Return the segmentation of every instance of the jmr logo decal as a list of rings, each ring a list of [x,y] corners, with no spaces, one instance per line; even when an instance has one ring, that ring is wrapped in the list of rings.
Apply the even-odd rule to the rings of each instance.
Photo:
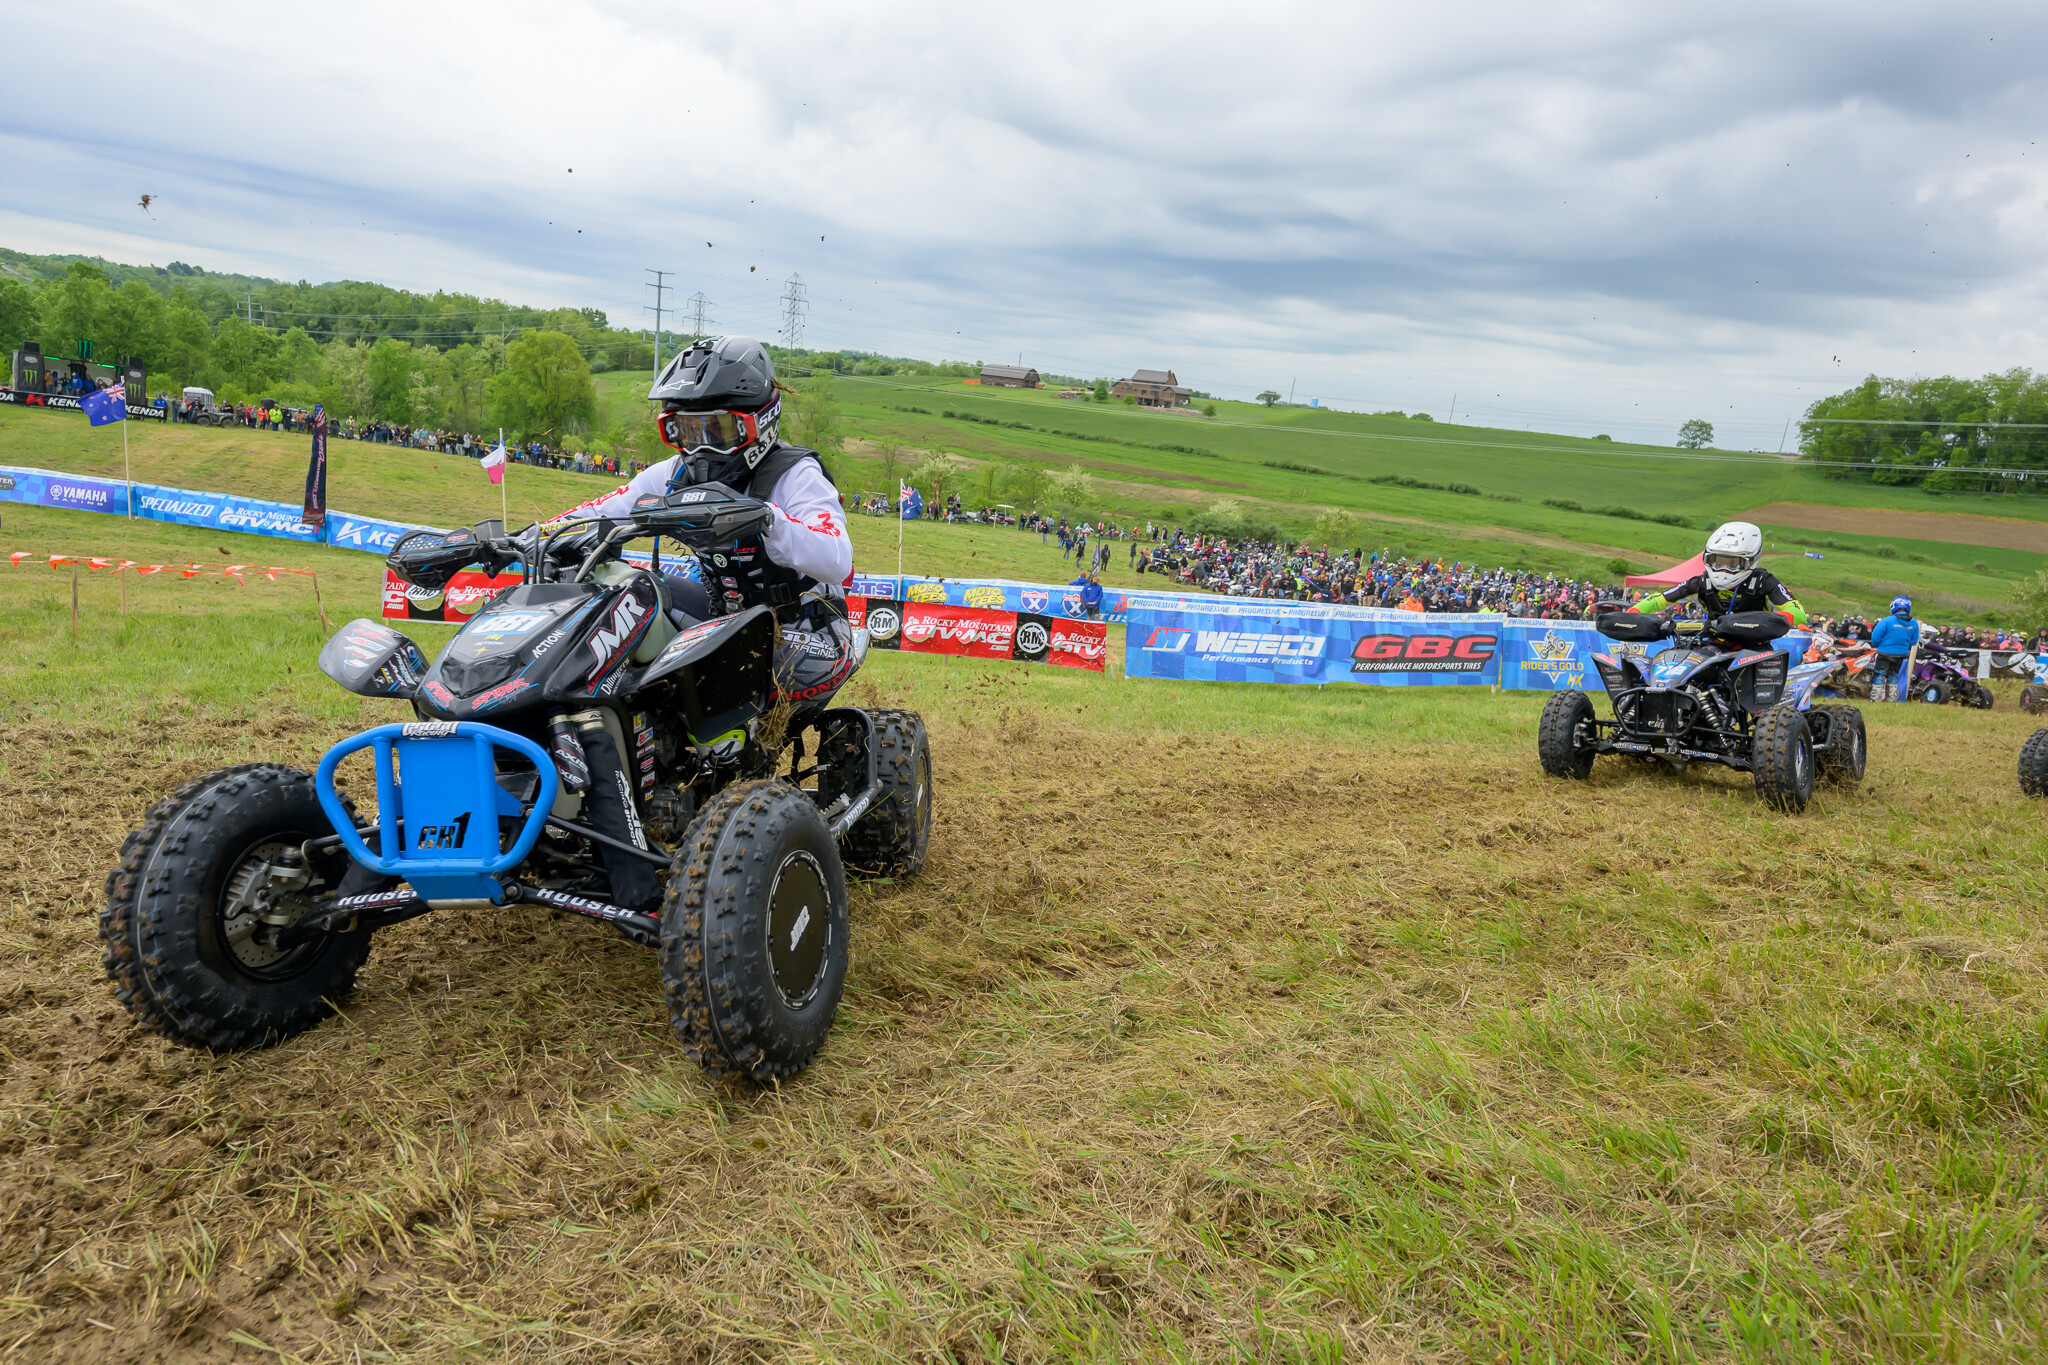
[[[1364,636],[1357,641],[1352,653],[1352,672],[1482,672],[1498,650],[1499,638],[1493,635],[1404,635],[1385,634]]]
[[[649,614],[649,608],[636,597],[629,595],[623,599],[615,609],[608,624],[596,630],[588,641],[595,661],[594,668],[601,670],[619,655]]]

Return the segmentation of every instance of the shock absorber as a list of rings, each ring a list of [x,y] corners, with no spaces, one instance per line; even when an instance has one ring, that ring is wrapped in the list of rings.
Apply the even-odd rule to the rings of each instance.
[[[572,793],[581,793],[588,790],[590,785],[590,772],[583,747],[577,738],[568,713],[557,710],[550,715],[550,749],[563,788]]]
[[[604,722],[602,710],[590,709],[568,718],[576,725],[576,737],[588,759],[591,782],[588,815],[591,825],[602,833],[644,850],[649,848],[639,815],[633,784],[622,755]],[[649,912],[660,902],[661,884],[648,862],[607,846],[600,846],[600,854],[610,880],[613,902],[632,911]]]

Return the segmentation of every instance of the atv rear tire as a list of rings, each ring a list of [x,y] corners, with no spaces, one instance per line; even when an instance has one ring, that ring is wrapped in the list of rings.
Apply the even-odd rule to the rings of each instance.
[[[2035,732],[2024,744],[2020,754],[2018,768],[2021,790],[2029,796],[2048,797],[2048,728]]]
[[[2048,711],[2048,686],[2030,684],[2022,688],[2020,699],[2021,710],[2029,715]]]
[[[844,835],[841,846],[848,871],[862,875],[901,878],[915,875],[921,868],[927,852],[933,818],[933,792],[928,741],[923,722],[915,712],[870,711],[881,790],[872,806]],[[865,787],[864,764],[856,755],[855,762],[839,770],[848,781],[860,771],[854,792]]]
[[[1539,721],[1538,752],[1543,772],[1552,777],[1580,780],[1588,778],[1594,759],[1593,705],[1586,694],[1572,689],[1554,693],[1546,703]]]
[[[1940,705],[1946,703],[1950,697],[1949,688],[1944,684],[1937,681],[1923,684],[1914,695],[1917,700],[1930,705]]]
[[[1757,719],[1752,738],[1752,771],[1757,792],[1772,808],[1793,814],[1804,810],[1812,797],[1816,775],[1814,749],[1805,714],[1790,706],[1780,705],[1763,712]]]
[[[1986,684],[1979,682],[1974,685],[1974,690],[1971,704],[1977,709],[1993,709],[1995,705],[1995,695]]]
[[[1863,778],[1867,759],[1867,736],[1860,709],[1849,705],[1813,706],[1810,711],[1827,715],[1830,720],[1828,746],[1815,753],[1818,778],[1839,785],[1854,785]]]
[[[222,1052],[268,1045],[301,1033],[329,1015],[349,992],[370,948],[370,932],[323,933],[289,950],[268,943],[277,930],[258,919],[258,906],[234,884],[266,860],[333,832],[310,775],[280,765],[254,764],[219,770],[188,783],[149,811],[141,828],[129,835],[106,882],[106,903],[99,920],[104,965],[119,999],[138,1020],[175,1042]],[[318,889],[335,890],[352,863],[339,851],[317,867]]]
[[[825,1041],[841,996],[848,964],[848,901],[840,853],[812,796],[783,779],[735,783],[714,797],[693,824],[670,877],[661,916],[661,966],[673,1029],[685,1047],[706,1071],[767,1085],[807,1067]]]

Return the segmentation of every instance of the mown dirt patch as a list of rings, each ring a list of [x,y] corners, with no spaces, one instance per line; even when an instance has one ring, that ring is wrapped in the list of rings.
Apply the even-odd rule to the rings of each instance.
[[[2040,896],[2012,882],[2017,835],[2002,786],[1955,777],[1937,794],[1904,761],[2007,768],[2013,717],[1959,712],[1940,746],[1874,729],[1871,783],[1792,824],[1757,809],[1742,780],[1602,768],[1591,785],[1544,781],[1525,748],[1378,743],[1338,751],[1213,732],[1111,736],[999,679],[932,717],[940,816],[925,875],[856,892],[850,988],[832,1042],[804,1077],[766,1094],[707,1082],[670,1041],[653,956],[587,921],[472,911],[431,917],[382,933],[345,1014],[278,1048],[222,1058],[178,1049],[132,1026],[102,979],[92,919],[120,840],[150,801],[209,766],[262,757],[307,766],[336,735],[289,715],[249,728],[188,726],[205,758],[171,757],[133,734],[31,720],[10,736],[30,754],[0,786],[0,1358],[27,1361],[649,1359],[1481,1358],[1615,1335],[1589,1358],[1627,1356],[1645,1296],[1690,1324],[1764,1276],[1819,1296],[1882,1273],[1881,1303],[1920,1289],[1915,1262],[1887,1262],[1886,1188],[1924,1221],[1933,1180],[1990,1151],[2030,1150]],[[2016,1042],[1973,1128],[1948,1127],[1856,1052],[1856,1085],[1888,1097],[1859,1112],[1811,1079],[1835,1052],[1769,1074],[1774,1020],[1811,1018],[1800,1047],[1854,1051],[1865,1018],[1899,1019],[1917,1057],[1930,1019]],[[2038,1254],[2031,1177],[2011,1176],[1976,1264],[1987,1283]],[[1847,1353],[1893,1355],[1828,1299],[1812,1330]],[[1971,940],[1968,954],[1915,951],[1934,932]],[[1873,987],[1826,954],[1867,950]],[[1791,1247],[1816,1218],[1824,1248]],[[1815,1012],[1839,988],[1841,1018]]]
[[[1992,547],[2048,554],[2048,523],[1956,513],[1938,513],[1774,502],[1739,514],[1739,519],[1757,523],[1824,531]]]

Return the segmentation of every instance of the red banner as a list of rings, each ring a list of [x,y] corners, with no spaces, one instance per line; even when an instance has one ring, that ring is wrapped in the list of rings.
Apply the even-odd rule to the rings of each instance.
[[[499,592],[524,581],[522,574],[516,571],[494,576],[471,570],[457,571],[443,592],[431,592],[407,583],[387,568],[383,597],[382,615],[387,619],[462,623],[475,614],[488,600]]]
[[[1035,614],[934,603],[852,597],[847,598],[852,625],[868,627],[872,647],[1011,661],[1052,664],[1103,671],[1106,663],[1106,623],[1067,620]]]

